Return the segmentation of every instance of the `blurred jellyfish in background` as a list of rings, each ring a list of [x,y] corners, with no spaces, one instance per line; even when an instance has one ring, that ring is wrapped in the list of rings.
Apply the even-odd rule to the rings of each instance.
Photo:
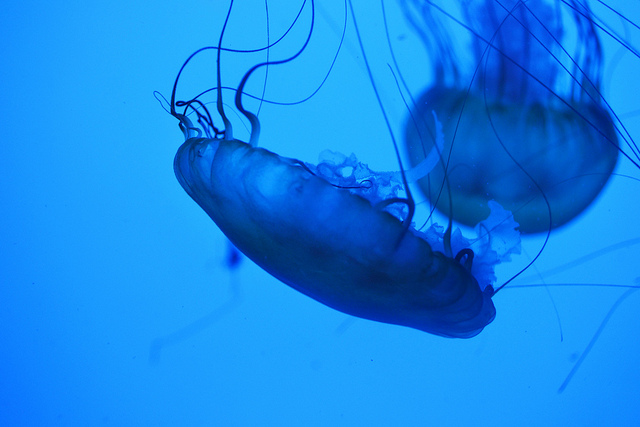
[[[528,2],[512,0],[463,0],[455,1],[401,0],[405,16],[427,49],[433,76],[426,89],[416,98],[406,123],[405,141],[412,165],[420,162],[433,147],[434,123],[432,117],[434,111],[443,124],[445,140],[441,163],[420,181],[420,188],[437,210],[465,225],[474,225],[489,213],[488,201],[495,200],[512,213],[524,233],[548,232],[569,222],[586,209],[599,195],[615,168],[620,156],[626,156],[637,168],[638,150],[602,94],[603,55],[600,34],[613,38],[624,49],[637,56],[637,52],[609,27],[595,16],[586,1],[541,0]],[[633,25],[616,16],[624,24]]]

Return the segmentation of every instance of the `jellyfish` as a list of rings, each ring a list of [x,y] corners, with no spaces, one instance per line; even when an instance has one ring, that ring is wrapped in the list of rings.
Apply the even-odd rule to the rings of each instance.
[[[607,183],[624,148],[620,142],[620,134],[624,129],[602,95],[603,53],[598,31],[609,32],[593,15],[587,2],[550,0],[530,2],[515,0],[463,0],[456,2],[440,2],[428,0],[402,0],[405,15],[427,49],[433,78],[417,97],[406,122],[405,140],[412,165],[420,162],[433,145],[434,128],[429,118],[434,111],[443,122],[445,141],[441,163],[419,182],[422,192],[438,210],[462,224],[474,225],[489,212],[488,201],[494,200],[513,213],[522,233],[544,233],[568,223],[591,205]]]
[[[413,219],[416,205],[407,182],[419,178],[439,160],[438,149],[406,172],[397,146],[393,140],[399,171],[375,172],[354,156],[325,150],[319,163],[313,164],[282,156],[259,146],[260,120],[242,103],[247,83],[257,69],[284,66],[303,53],[314,33],[315,1],[304,2],[290,29],[307,18],[309,23],[307,38],[296,53],[282,59],[268,59],[249,68],[234,91],[234,106],[250,125],[250,137],[245,141],[234,138],[232,124],[228,117],[220,70],[226,55],[243,53],[224,48],[225,27],[234,8],[231,2],[217,46],[199,49],[185,61],[175,81],[169,106],[171,114],[178,120],[185,139],[174,158],[174,169],[177,179],[188,194],[208,215],[238,250],[271,275],[301,293],[327,306],[356,317],[409,327],[445,337],[467,338],[477,335],[494,319],[496,311],[492,301],[495,265],[506,261],[519,250],[519,233],[510,213],[494,202],[489,203],[491,212],[477,224],[476,237],[466,239],[459,230],[435,224],[425,230],[416,229]],[[186,100],[177,99],[177,87],[182,75],[192,59],[207,52],[215,52],[217,79],[214,87]],[[203,96],[215,91],[216,117]],[[361,51],[366,63],[366,55],[358,33]],[[437,114],[431,117],[439,130]],[[345,27],[347,23],[347,5],[345,1]]]

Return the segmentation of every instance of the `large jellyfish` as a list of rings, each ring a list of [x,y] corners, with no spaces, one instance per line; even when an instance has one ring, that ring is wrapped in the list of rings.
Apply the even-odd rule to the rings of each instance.
[[[234,138],[223,95],[225,89],[221,81],[221,64],[231,55],[242,55],[242,51],[229,52],[224,43],[225,23],[217,46],[200,49],[185,61],[175,82],[170,103],[170,112],[178,121],[186,139],[175,156],[174,169],[180,184],[239,250],[274,277],[302,293],[332,308],[351,315],[376,321],[407,326],[441,336],[467,338],[477,334],[495,318],[493,283],[496,279],[493,268],[519,250],[519,234],[511,215],[496,203],[490,203],[491,213],[477,223],[477,237],[465,239],[458,230],[433,225],[424,232],[414,228],[413,219],[415,203],[408,186],[408,180],[417,179],[439,159],[438,150],[405,173],[397,146],[395,150],[399,172],[374,172],[354,157],[326,151],[317,165],[281,156],[258,146],[260,123],[255,112],[249,111],[243,103],[246,85],[257,69],[284,66],[302,54],[312,37],[315,19],[315,3],[311,0],[304,5],[288,30],[309,21],[308,36],[297,52],[287,57],[267,60],[248,69],[235,91],[235,107],[252,127],[248,143]],[[207,53],[216,53],[217,85],[181,102],[177,97],[177,85],[192,59]],[[203,96],[216,92],[216,116]],[[232,1],[226,19],[234,12]],[[348,21],[345,1],[345,27]]]
[[[412,164],[420,162],[433,146],[434,127],[431,117],[433,111],[442,120],[445,138],[442,160],[420,184],[424,194],[438,210],[464,224],[474,225],[489,212],[488,201],[494,199],[513,214],[523,233],[546,232],[569,222],[587,208],[603,189],[615,167],[622,149],[619,140],[620,124],[602,95],[603,54],[598,32],[616,37],[594,17],[586,1],[539,0],[534,2],[483,0],[465,0],[441,2],[428,0],[402,0],[405,14],[427,49],[434,77],[416,100],[406,124],[406,142]]]

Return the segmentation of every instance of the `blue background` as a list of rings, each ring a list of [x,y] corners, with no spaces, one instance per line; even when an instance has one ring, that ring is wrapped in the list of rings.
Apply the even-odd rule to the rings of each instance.
[[[640,418],[639,319],[640,293],[633,294],[619,307],[578,373],[562,395],[557,390],[614,302],[625,290],[599,287],[561,287],[506,289],[494,297],[498,317],[484,332],[470,340],[443,339],[410,329],[349,318],[299,294],[272,278],[246,259],[235,269],[226,268],[227,244],[221,232],[181,189],[172,172],[173,155],[183,139],[176,122],[151,95],[155,89],[168,96],[180,64],[199,47],[216,44],[228,5],[223,1],[135,2],[119,1],[9,2],[0,11],[0,110],[0,282],[0,425],[418,425],[475,424],[634,425]],[[375,170],[397,170],[389,136],[364,69],[351,21],[345,43],[327,82],[314,98],[295,106],[261,105],[261,145],[280,154],[313,162],[324,148],[356,153]],[[591,208],[569,226],[554,233],[538,263],[518,283],[633,284],[640,273],[637,244],[624,243],[640,236],[638,181],[615,176]],[[270,68],[265,98],[282,101],[301,100],[320,84],[335,51],[344,18],[342,1],[324,1],[318,10],[317,31],[306,53],[288,65]],[[385,64],[389,61],[378,2],[355,1],[356,12],[386,107],[399,139],[406,110]],[[636,137],[640,134],[637,106],[639,60],[607,43],[604,93]],[[394,3],[387,2],[388,14],[404,73],[417,94],[430,77],[427,58]],[[240,2],[231,18],[225,44],[236,49],[265,45],[264,1]],[[216,84],[213,57],[206,53],[184,75],[184,97]],[[223,55],[223,82],[235,87],[247,67],[266,58],[262,55]],[[283,2],[271,6],[271,34],[280,34],[288,26],[300,2]],[[295,30],[271,54],[274,60],[289,56],[302,42],[309,23],[306,12]],[[501,283],[536,253],[541,240],[528,238],[522,255],[497,273]],[[257,73],[247,90],[259,95],[264,84],[264,74]],[[623,160],[617,172],[638,176],[638,171]],[[159,339],[167,344],[150,360],[151,343]],[[236,137],[246,139],[248,134],[235,114]],[[638,23],[640,11],[629,6],[623,12]],[[235,291],[241,298],[232,308],[224,305]],[[615,244],[620,247],[606,253],[596,252]],[[578,265],[568,263],[596,253]],[[247,101],[248,108],[255,112],[258,104]]]

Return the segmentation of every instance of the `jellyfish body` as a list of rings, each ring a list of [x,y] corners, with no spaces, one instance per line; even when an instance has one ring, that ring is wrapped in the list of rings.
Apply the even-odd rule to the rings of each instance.
[[[431,1],[415,0],[412,8],[404,9],[427,46],[433,63],[434,81],[416,101],[406,127],[406,142],[412,164],[421,161],[432,145],[433,125],[429,118],[434,110],[443,123],[445,138],[442,163],[420,182],[423,192],[440,211],[464,224],[474,225],[488,213],[488,200],[495,200],[512,212],[522,231],[528,233],[545,232],[569,222],[589,206],[601,191],[614,169],[618,158],[618,139],[612,119],[600,95],[601,50],[588,7],[572,15],[573,30],[580,39],[573,53],[563,41],[563,29],[559,2],[547,1],[528,2],[483,0],[463,3],[463,22],[459,22],[471,35],[470,45],[458,50],[453,48],[443,21],[456,22]],[[464,49],[471,51],[471,57],[465,57]]]
[[[338,188],[313,173],[299,161],[285,158],[261,148],[255,148],[241,141],[193,138],[181,145],[175,158],[174,169],[180,183],[190,196],[200,205],[238,249],[273,276],[302,293],[332,308],[351,315],[376,321],[407,326],[441,336],[464,338],[475,336],[495,318],[495,309],[491,299],[493,292],[491,286],[481,287],[467,265],[432,249],[425,239],[407,230],[401,221],[386,211],[372,206],[368,200],[345,189]]]

